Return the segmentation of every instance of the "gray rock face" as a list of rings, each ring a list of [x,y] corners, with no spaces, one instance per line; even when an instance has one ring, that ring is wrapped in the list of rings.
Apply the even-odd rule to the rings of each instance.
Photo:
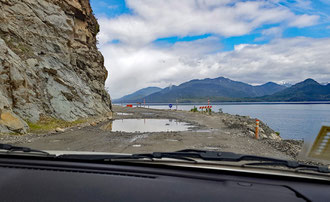
[[[36,1],[24,0],[0,0],[0,113],[9,111],[24,120],[28,120],[33,122],[38,121],[41,116],[48,116],[69,121],[84,117],[105,114],[112,110],[110,97],[103,87],[107,76],[107,72],[104,66],[104,61],[103,57],[96,47],[96,35],[99,30],[99,26],[93,14],[88,0],[40,0]],[[6,132],[11,129],[1,124],[0,132]]]

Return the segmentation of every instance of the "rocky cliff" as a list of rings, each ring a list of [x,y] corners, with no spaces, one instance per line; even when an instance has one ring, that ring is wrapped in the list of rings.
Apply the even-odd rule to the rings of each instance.
[[[43,116],[48,116],[59,119],[70,121],[85,117],[103,114],[111,111],[111,100],[104,88],[104,84],[107,77],[107,72],[104,66],[104,61],[103,57],[96,47],[96,35],[99,30],[99,26],[93,14],[88,0],[0,0],[0,132],[26,132],[28,127],[24,120],[35,122]]]

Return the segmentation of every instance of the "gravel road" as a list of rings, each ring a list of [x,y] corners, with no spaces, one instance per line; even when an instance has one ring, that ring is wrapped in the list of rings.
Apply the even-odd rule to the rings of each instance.
[[[136,119],[170,119],[189,123],[190,126],[188,131],[140,132],[134,132],[112,131],[111,121],[105,121],[68,128],[63,132],[53,132],[46,134],[30,134],[16,137],[4,136],[0,136],[1,142],[5,142],[45,150],[92,151],[105,152],[134,153],[158,151],[173,151],[191,148],[195,149],[227,151],[237,153],[259,155],[280,158],[290,159],[294,158],[301,148],[301,143],[294,141],[285,141],[278,139],[271,139],[272,129],[261,122],[261,139],[255,139],[253,134],[254,126],[254,120],[248,117],[237,116],[221,113],[206,114],[183,111],[165,110],[142,108],[132,108],[113,106],[115,120]]]

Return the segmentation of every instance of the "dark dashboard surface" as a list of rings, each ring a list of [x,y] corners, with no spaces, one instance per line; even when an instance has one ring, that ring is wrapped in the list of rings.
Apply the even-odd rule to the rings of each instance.
[[[100,164],[76,162],[58,162],[48,161],[0,158],[0,193],[1,201],[310,201],[325,201],[329,199],[330,195],[329,183],[317,181],[301,180],[263,175],[248,174],[223,171],[215,171],[203,169],[179,168],[165,166],[150,166],[135,164]]]

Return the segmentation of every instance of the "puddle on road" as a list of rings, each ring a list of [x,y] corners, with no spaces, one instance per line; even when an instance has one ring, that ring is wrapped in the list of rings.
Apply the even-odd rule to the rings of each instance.
[[[144,115],[154,115],[154,113],[147,112],[145,113],[141,113]]]
[[[204,147],[205,150],[211,150],[218,151],[222,149],[218,147],[217,147]]]
[[[132,132],[160,132],[181,131],[187,131],[191,129],[192,129],[192,125],[188,123],[184,122],[180,122],[176,120],[170,119],[122,119],[118,120],[119,119],[111,121],[110,122],[102,126],[101,129],[111,131]]]
[[[166,141],[174,142],[178,142],[180,140],[172,139],[166,139]]]
[[[148,134],[143,134],[141,135],[137,135],[130,140],[129,142],[131,143],[139,139],[147,138],[148,136]]]
[[[141,147],[141,145],[139,144],[135,144],[137,145],[132,145],[132,147]]]
[[[133,113],[126,113],[122,112],[118,112],[115,114],[120,115],[126,116],[133,115]]]
[[[193,132],[207,133],[209,133],[213,131],[210,129],[199,129],[201,130],[196,130]]]

